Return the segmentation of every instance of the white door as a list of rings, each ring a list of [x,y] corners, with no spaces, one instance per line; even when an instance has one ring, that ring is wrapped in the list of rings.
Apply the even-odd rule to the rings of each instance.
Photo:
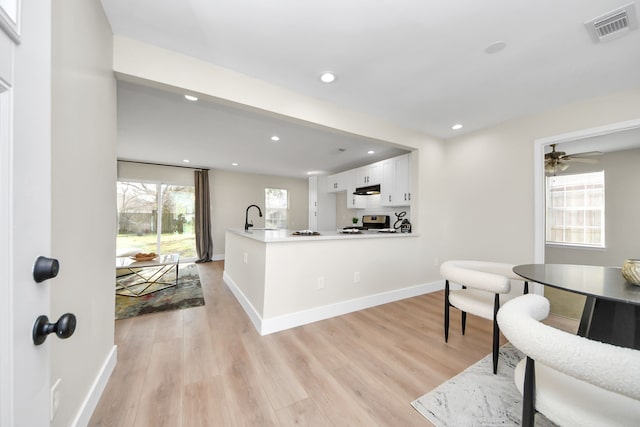
[[[0,0],[0,261],[0,419],[0,426],[31,426],[36,427],[49,425],[49,345],[51,338],[41,346],[34,345],[32,338],[33,325],[38,316],[49,314],[49,288],[56,279],[38,283],[34,281],[32,271],[35,259],[40,255],[49,256],[51,231],[50,186],[51,134],[50,77],[51,73],[50,48],[51,13],[50,2],[9,0]]]

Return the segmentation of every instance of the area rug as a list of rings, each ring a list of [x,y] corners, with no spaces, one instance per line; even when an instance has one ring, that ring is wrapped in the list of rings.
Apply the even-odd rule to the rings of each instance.
[[[180,265],[178,277],[178,286],[168,288],[142,296],[138,297],[125,296],[116,294],[115,315],[116,320],[146,314],[158,312],[175,310],[204,305],[205,304],[198,272],[196,265],[192,263]],[[117,277],[116,281],[128,280],[127,276]]]
[[[471,427],[490,426],[521,426],[522,398],[515,385],[513,377],[515,367],[524,357],[522,353],[510,344],[506,344],[500,350],[500,356],[497,375],[492,374],[492,355],[490,354],[464,371],[413,402],[412,406],[422,415],[437,427],[452,427],[467,426]],[[556,425],[537,412],[535,419],[535,425],[541,427],[551,427]]]

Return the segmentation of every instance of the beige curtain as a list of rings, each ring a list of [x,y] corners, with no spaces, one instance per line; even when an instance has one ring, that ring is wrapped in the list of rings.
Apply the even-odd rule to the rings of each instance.
[[[198,259],[196,262],[207,262],[211,261],[213,254],[213,242],[211,236],[210,194],[209,185],[208,170],[195,170],[195,228],[196,248]]]

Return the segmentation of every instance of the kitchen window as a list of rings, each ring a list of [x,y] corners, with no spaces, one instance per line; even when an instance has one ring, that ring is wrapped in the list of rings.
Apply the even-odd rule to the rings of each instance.
[[[604,248],[605,244],[605,215],[604,170],[599,172],[554,176],[547,176],[546,181],[546,242],[553,244],[562,244]]]
[[[286,229],[288,222],[288,190],[284,189],[270,188],[265,188],[265,204],[266,208],[265,217],[265,227],[269,228]]]

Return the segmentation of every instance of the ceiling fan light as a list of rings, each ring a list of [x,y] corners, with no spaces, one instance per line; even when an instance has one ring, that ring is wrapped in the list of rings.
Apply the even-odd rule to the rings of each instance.
[[[555,171],[555,167],[550,162],[546,162],[548,163],[545,163],[545,173],[549,174],[553,174]]]

